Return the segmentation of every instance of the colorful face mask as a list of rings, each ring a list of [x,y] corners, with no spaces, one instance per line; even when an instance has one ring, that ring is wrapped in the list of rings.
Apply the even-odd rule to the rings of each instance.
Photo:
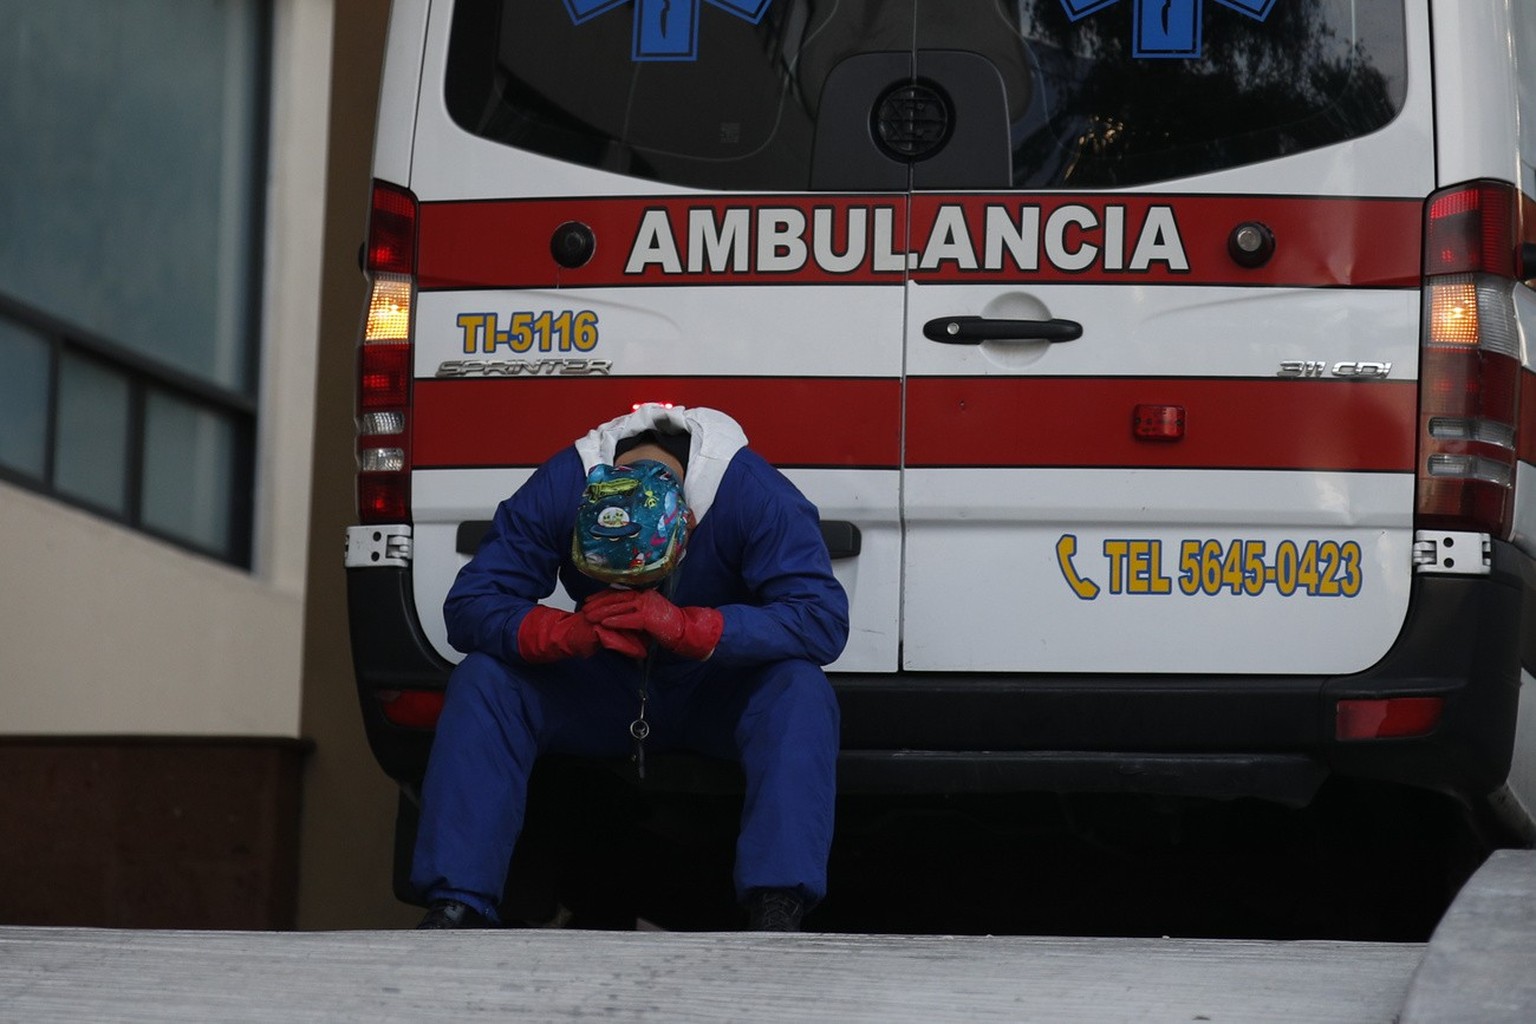
[[[693,519],[684,499],[681,482],[671,470],[657,461],[641,460],[627,466],[598,465],[590,471],[577,515],[571,551],[573,563],[583,574],[605,583],[641,586],[656,582],[671,572],[681,559]]]

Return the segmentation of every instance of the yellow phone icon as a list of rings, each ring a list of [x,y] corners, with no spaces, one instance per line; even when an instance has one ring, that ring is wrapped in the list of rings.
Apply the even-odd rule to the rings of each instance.
[[[1075,569],[1072,559],[1076,552],[1076,537],[1069,534],[1060,537],[1056,545],[1056,550],[1058,565],[1066,582],[1081,600],[1094,600],[1101,589],[1094,582],[1079,575]]]

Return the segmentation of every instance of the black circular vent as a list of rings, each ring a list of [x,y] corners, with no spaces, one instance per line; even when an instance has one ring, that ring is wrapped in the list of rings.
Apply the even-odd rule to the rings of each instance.
[[[874,112],[874,131],[879,144],[888,155],[898,159],[920,159],[937,151],[948,139],[951,127],[951,111],[947,97],[937,89],[922,83],[907,83],[891,88],[879,99]]]
[[[579,268],[589,261],[595,251],[595,237],[590,227],[583,222],[569,221],[558,226],[552,237],[550,247],[551,255],[560,265],[569,269]]]

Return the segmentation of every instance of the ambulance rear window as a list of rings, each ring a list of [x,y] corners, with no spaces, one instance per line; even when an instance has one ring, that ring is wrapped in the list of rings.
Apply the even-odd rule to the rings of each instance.
[[[911,159],[904,140],[870,143],[895,109],[939,146],[975,144],[979,133],[954,130],[965,118],[988,118],[981,144],[1009,158],[950,164],[1000,168],[982,186],[1033,189],[1135,186],[1258,162],[1356,138],[1385,126],[1402,108],[1407,78],[1403,0],[1000,0],[960,4],[909,0],[459,0],[454,17],[444,98],[455,122],[476,135],[542,155],[658,182],[721,190],[887,189]],[[995,101],[976,105],[976,84],[919,79],[919,100],[895,92],[930,53],[978,53],[996,69]],[[827,154],[853,140],[872,154],[869,184],[852,183],[843,156],[836,185],[823,180]],[[892,65],[907,71],[880,79],[869,70]],[[919,176],[922,188],[945,185]]]

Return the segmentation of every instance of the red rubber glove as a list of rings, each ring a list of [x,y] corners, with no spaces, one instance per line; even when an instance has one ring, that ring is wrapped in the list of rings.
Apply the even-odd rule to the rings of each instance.
[[[678,607],[656,590],[611,590],[591,597],[583,606],[583,614],[594,627],[638,631],[653,638],[664,648],[683,657],[699,660],[707,659],[717,645],[724,627],[723,615],[716,609],[705,607]]]
[[[517,633],[517,647],[519,655],[526,661],[533,663],[546,663],[574,657],[588,658],[599,648],[599,639],[592,623],[580,614],[539,605],[531,609],[522,620]]]
[[[530,610],[521,623],[518,633],[518,653],[526,661],[533,663],[546,663],[573,657],[589,658],[601,647],[632,658],[642,658],[646,653],[645,638],[633,631],[594,625],[581,614],[539,605]]]
[[[596,624],[593,628],[602,647],[608,650],[633,659],[643,659],[649,651],[645,635],[632,630],[611,628]]]

